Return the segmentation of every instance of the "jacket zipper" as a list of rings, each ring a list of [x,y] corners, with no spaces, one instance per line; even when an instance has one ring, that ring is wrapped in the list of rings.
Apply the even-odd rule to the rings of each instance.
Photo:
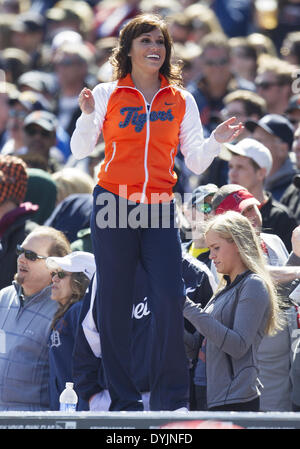
[[[147,118],[146,125],[146,134],[145,151],[144,160],[145,180],[143,186],[141,198],[140,202],[143,203],[145,200],[146,192],[146,188],[148,183],[149,177],[149,173],[147,165],[148,154],[150,135],[150,115],[152,107],[153,102],[156,96],[163,90],[169,88],[169,86],[166,86],[158,90],[152,99],[149,109],[149,111],[147,107],[147,102],[142,92],[137,89],[136,87],[128,86],[120,86],[117,88],[123,88],[123,87],[132,89],[138,92],[142,97],[144,101]]]
[[[141,199],[141,203],[143,203],[145,199],[146,194],[146,190],[149,178],[149,174],[147,164],[148,154],[150,135],[150,115],[152,107],[153,101],[154,101],[156,96],[163,90],[168,88],[170,86],[166,86],[158,91],[156,93],[153,97],[148,111],[146,99],[143,94],[139,91],[138,91],[142,96],[144,100],[147,116],[147,134],[145,148],[144,164],[145,172],[145,181],[143,187]]]
[[[113,160],[115,156],[116,150],[116,142],[113,142],[113,151],[111,159],[108,161],[105,167],[105,171],[106,173],[108,169],[110,164]]]

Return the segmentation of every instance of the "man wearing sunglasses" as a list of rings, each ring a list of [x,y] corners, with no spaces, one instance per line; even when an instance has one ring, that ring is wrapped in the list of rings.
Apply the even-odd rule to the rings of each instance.
[[[256,92],[266,101],[267,107],[267,112],[270,114],[284,114],[288,106],[289,99],[292,94],[292,85],[295,78],[294,77],[296,70],[291,64],[276,57],[272,57],[268,55],[263,55],[259,58],[259,62],[255,84]]]
[[[21,244],[16,246],[17,260],[17,272],[12,285],[0,290],[0,305],[1,309],[0,322],[0,411],[15,410],[20,410],[36,411],[49,409],[48,381],[49,377],[48,352],[48,341],[52,320],[58,304],[51,300],[51,273],[46,264],[46,257],[51,256],[63,257],[71,252],[70,245],[64,234],[53,228],[38,225],[25,239]]]
[[[25,152],[23,158],[29,166],[43,169],[48,172],[53,173],[60,169],[63,158],[62,154],[56,147],[56,139],[57,121],[55,115],[47,111],[41,110],[36,110],[31,113],[25,118],[23,128]]]
[[[200,76],[189,84],[187,88],[195,98],[199,111],[204,129],[204,133],[210,133],[222,120],[221,115],[221,111],[224,107],[223,99],[229,93],[237,89],[243,89],[254,90],[254,83],[237,77],[232,73],[230,61],[231,51],[228,40],[222,33],[210,33],[201,40],[201,47],[202,51],[199,57],[199,62],[201,67]]]

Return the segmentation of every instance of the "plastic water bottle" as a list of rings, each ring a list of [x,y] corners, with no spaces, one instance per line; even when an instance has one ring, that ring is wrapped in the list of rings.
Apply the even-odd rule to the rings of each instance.
[[[76,410],[78,399],[77,395],[73,388],[74,383],[70,382],[66,382],[66,387],[61,394],[59,398],[60,406],[60,411],[69,412],[75,412]]]

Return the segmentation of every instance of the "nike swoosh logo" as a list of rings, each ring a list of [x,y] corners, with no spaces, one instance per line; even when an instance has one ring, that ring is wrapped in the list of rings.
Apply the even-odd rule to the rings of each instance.
[[[169,103],[165,102],[165,105],[174,105],[176,103]]]

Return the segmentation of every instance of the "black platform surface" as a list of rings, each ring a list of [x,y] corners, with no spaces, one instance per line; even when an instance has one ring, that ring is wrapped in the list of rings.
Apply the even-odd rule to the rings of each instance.
[[[264,413],[242,412],[78,412],[67,414],[63,412],[13,412],[0,412],[0,430],[7,429],[36,429],[40,430],[44,429],[48,430],[53,429],[104,429],[108,430],[121,429],[125,430],[142,429],[180,429],[203,428],[221,428],[266,429],[300,429],[300,412],[272,412]]]

